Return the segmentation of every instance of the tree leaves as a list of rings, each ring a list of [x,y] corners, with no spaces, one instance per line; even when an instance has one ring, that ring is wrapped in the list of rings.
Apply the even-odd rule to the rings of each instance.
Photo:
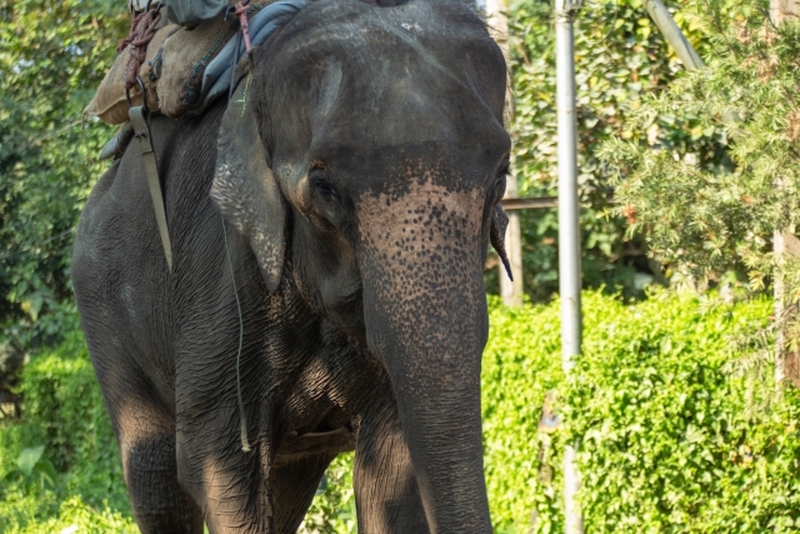
[[[0,5],[0,186],[0,292],[4,296],[0,304],[0,322],[19,321],[34,322],[56,302],[71,296],[69,281],[69,263],[72,232],[88,192],[105,167],[96,158],[100,148],[110,134],[110,129],[92,122],[87,129],[82,126],[82,111],[114,58],[116,43],[126,34],[127,18],[125,5],[109,0],[47,0],[43,2],[1,0]]]
[[[43,458],[44,444],[39,446],[23,449],[17,460],[17,465],[26,477],[31,478],[36,477],[41,486],[47,485],[51,487],[55,487],[56,481],[57,473],[53,464],[48,459]]]
[[[612,7],[598,3],[585,3],[576,17],[576,43],[575,48],[579,146],[578,156],[584,281],[589,286],[622,285],[630,294],[635,291],[634,265],[643,255],[642,248],[625,233],[625,219],[611,210],[612,185],[607,167],[594,153],[603,141],[622,138],[637,142],[647,135],[633,126],[627,117],[641,105],[643,95],[663,90],[676,75],[674,60],[663,39],[654,29],[640,0],[621,0]],[[543,196],[555,194],[557,183],[554,34],[551,5],[531,0],[521,2],[510,18],[511,67],[514,78],[515,119],[511,129],[514,141],[513,167],[520,182],[520,195]],[[547,298],[556,288],[556,251],[557,223],[554,210],[532,210],[522,213],[526,289],[536,298]]]
[[[755,290],[763,286],[763,277],[775,267],[767,250],[773,231],[796,226],[800,209],[800,153],[792,119],[800,108],[797,77],[800,27],[788,24],[776,31],[763,13],[756,15],[757,2],[747,2],[733,18],[739,22],[724,25],[711,40],[714,46],[709,68],[688,74],[659,95],[645,98],[639,111],[630,115],[631,129],[648,129],[647,143],[625,143],[609,139],[597,154],[615,176],[616,194],[622,206],[633,208],[638,216],[631,229],[645,238],[652,253],[660,260],[702,282],[718,282],[729,272],[755,283]],[[721,10],[714,8],[698,25],[711,26]]]

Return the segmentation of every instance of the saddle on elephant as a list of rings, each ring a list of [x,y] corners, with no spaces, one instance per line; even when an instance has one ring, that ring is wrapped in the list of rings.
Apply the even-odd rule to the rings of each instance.
[[[84,113],[99,118],[108,124],[123,124],[129,120],[129,107],[146,104],[150,111],[158,112],[173,118],[202,114],[211,102],[228,91],[237,59],[243,56],[247,45],[236,37],[244,21],[248,30],[246,37],[255,46],[263,44],[270,35],[307,4],[308,0],[266,0],[246,5],[226,6],[212,18],[189,24],[178,24],[161,17],[161,3],[134,16],[130,35],[118,48],[119,54]]]

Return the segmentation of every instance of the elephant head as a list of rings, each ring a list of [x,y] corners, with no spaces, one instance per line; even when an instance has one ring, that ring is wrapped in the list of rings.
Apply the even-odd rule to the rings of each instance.
[[[222,214],[250,241],[269,291],[278,291],[290,279],[314,310],[363,343],[389,373],[427,520],[432,532],[491,532],[483,475],[480,410],[480,363],[488,326],[482,271],[489,240],[501,254],[506,218],[498,204],[504,193],[510,142],[502,123],[506,74],[503,56],[478,17],[462,3],[415,0],[386,8],[357,1],[319,0],[298,15],[265,46],[246,59],[219,134],[217,168],[211,195]]]

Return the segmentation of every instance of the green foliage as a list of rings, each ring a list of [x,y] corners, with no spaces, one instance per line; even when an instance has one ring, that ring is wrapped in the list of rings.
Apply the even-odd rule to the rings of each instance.
[[[83,130],[80,115],[115,56],[116,42],[127,33],[125,5],[109,0],[75,0],[35,2],[31,0],[0,0],[0,321],[2,337],[26,348],[56,343],[62,333],[76,331],[78,323],[69,278],[72,239],[78,215],[91,186],[107,165],[98,163],[97,156],[111,129],[96,123]],[[72,436],[71,432],[86,423],[72,419],[55,405],[48,405],[42,396],[41,414],[26,414],[48,418],[49,429],[26,427],[25,436],[12,456],[17,459],[25,447],[35,450],[44,445],[43,456],[33,465],[31,476],[51,477],[50,466],[64,470],[72,460],[89,451],[71,449],[89,435]],[[54,365],[53,369],[27,369],[28,378],[35,380],[40,370],[56,374],[68,389],[73,371],[83,376],[80,394],[94,380],[88,367],[71,369],[80,363],[64,363],[60,368],[54,359],[51,363],[37,362],[33,366]],[[53,499],[41,498],[30,502],[38,510],[52,508]],[[109,473],[101,458],[99,463],[87,463],[101,478]],[[71,406],[81,410],[100,397],[85,398],[87,405]],[[54,400],[68,393],[69,389],[57,394],[53,392],[49,400]],[[35,384],[43,390],[48,386],[46,379]],[[39,391],[25,391],[35,401]],[[4,427],[3,434],[21,431]],[[90,412],[74,412],[86,416],[98,415]],[[56,486],[66,481],[62,473]],[[91,486],[91,479],[78,479]]]
[[[27,477],[33,477],[37,479],[43,487],[46,485],[54,486],[57,474],[54,466],[52,462],[42,457],[45,448],[42,444],[38,446],[24,449],[17,460],[17,464],[20,470]]]
[[[20,532],[34,534],[42,531],[63,533],[68,532],[94,534],[107,534],[112,532],[122,534],[138,534],[140,531],[131,518],[129,513],[125,514],[111,508],[107,505],[97,508],[87,504],[80,496],[74,495],[64,500],[60,505],[57,518],[51,518],[43,523]]]
[[[111,492],[111,486],[121,475],[115,441],[82,334],[79,330],[73,330],[57,349],[33,359],[23,370],[24,418],[38,421],[38,430],[42,444],[48,452],[48,457],[60,472],[67,472],[78,463],[82,464],[80,477],[70,481],[70,486],[77,490],[91,487]]]
[[[136,532],[132,521],[115,440],[80,329],[74,329],[57,349],[36,355],[24,369],[21,387],[25,401],[22,421],[2,422],[0,433],[0,532],[57,532],[74,525],[81,532]]]
[[[566,383],[561,368],[559,302],[510,310],[492,300],[490,336],[485,353],[482,378],[486,475],[495,533],[527,533],[535,516],[535,532],[563,532],[562,495],[562,452],[565,443],[576,443],[583,484],[581,499],[588,531],[787,532],[800,528],[800,489],[796,474],[800,469],[800,392],[791,388],[779,397],[770,379],[728,373],[732,363],[745,354],[731,353],[730,336],[746,336],[762,328],[773,308],[768,300],[727,305],[712,298],[654,293],[646,302],[624,307],[620,298],[593,292],[584,294],[584,351]],[[82,532],[136,532],[124,488],[116,445],[80,332],[73,332],[57,350],[36,355],[22,377],[25,400],[24,421],[0,426],[0,532],[56,532],[75,526]],[[332,464],[301,530],[305,533],[357,532],[351,477],[352,455],[343,455]],[[557,427],[540,423],[546,397],[557,390],[550,403],[565,421]],[[53,485],[47,481],[48,461],[56,471]]]
[[[560,470],[554,471],[552,462],[557,462],[560,436],[541,436],[537,430],[545,395],[563,381],[560,360],[560,332],[559,309],[554,306],[542,307],[502,308],[495,299],[490,314],[490,336],[484,354],[482,376],[485,471],[493,521],[497,533],[518,531],[523,533],[534,509],[543,520],[552,524],[560,521],[560,478],[552,478],[553,473],[560,475]],[[551,478],[546,490],[536,491],[537,480]]]
[[[0,528],[4,528],[3,532],[11,534],[72,533],[107,534],[112,532],[122,534],[136,534],[140,532],[130,516],[105,506],[98,509],[84,502],[80,496],[72,495],[57,505],[52,506],[52,512],[42,516],[41,499],[55,500],[57,494],[48,492],[32,495],[11,495],[11,501],[0,504],[0,511],[11,514],[0,519]]]
[[[772,255],[768,253],[774,230],[792,229],[798,224],[800,175],[800,89],[797,76],[800,54],[800,23],[788,22],[776,30],[767,18],[767,2],[751,0],[724,14],[713,3],[702,19],[716,30],[712,34],[713,52],[708,55],[708,67],[675,81],[661,96],[645,98],[639,111],[630,117],[630,128],[638,133],[639,143],[611,140],[603,148],[600,156],[616,173],[619,212],[628,213],[632,234],[644,235],[651,251],[662,261],[702,282],[719,282],[728,271],[749,279],[753,289],[762,289],[776,266]],[[800,296],[800,270],[796,262],[782,266],[795,300]]]
[[[576,443],[583,486],[580,496],[587,532],[720,532],[791,531],[797,527],[800,484],[795,477],[800,459],[800,396],[795,389],[776,397],[772,382],[729,374],[730,362],[742,355],[730,353],[729,337],[749,334],[763,328],[773,308],[767,300],[733,304],[686,295],[652,294],[647,302],[625,307],[620,299],[584,293],[584,350],[567,383],[562,380],[558,304],[510,310],[493,305],[491,334],[484,362],[484,406],[487,482],[496,533],[529,532],[532,517],[536,518],[534,532],[563,532],[562,457],[564,443]],[[539,429],[545,397],[551,390],[559,390],[554,404],[565,421],[552,434]]]
[[[609,139],[632,139],[638,130],[631,127],[629,117],[640,105],[644,95],[660,92],[673,80],[681,67],[650,20],[640,0],[621,0],[612,5],[599,2],[585,2],[576,19],[575,32],[576,92],[579,145],[578,164],[584,279],[589,287],[620,286],[630,293],[636,290],[635,272],[648,269],[640,243],[625,235],[626,219],[620,214],[610,215],[612,189],[605,166],[595,155],[599,145]],[[511,129],[514,142],[513,167],[519,181],[521,197],[555,195],[557,187],[557,139],[554,32],[552,5],[535,0],[524,0],[511,5],[510,30],[510,65],[513,76],[515,114]],[[557,289],[557,218],[555,209],[522,211],[521,217],[524,240],[525,290],[537,300],[547,297]],[[704,37],[694,19],[689,15],[679,18],[692,40],[701,42]]]
[[[352,473],[353,453],[348,453],[339,456],[332,462],[327,471],[313,502],[307,513],[302,526],[299,530],[300,534],[354,534],[358,533],[356,510],[352,479]]]
[[[127,15],[123,4],[109,0],[0,0],[0,296],[0,324],[31,324],[70,297],[69,268],[74,227],[89,190],[106,166],[97,161],[97,154],[110,134],[110,128],[95,123],[85,130],[81,126],[81,113],[116,55],[115,45],[127,32]],[[24,343],[50,341],[55,332],[14,332]]]
[[[796,392],[790,390],[785,399],[774,399],[774,383],[730,376],[724,370],[729,359],[729,336],[762,329],[772,309],[769,301],[758,301],[747,304],[706,306],[695,297],[656,295],[647,302],[630,308],[604,303],[590,297],[587,304],[585,354],[578,361],[565,395],[563,411],[566,419],[569,439],[578,442],[578,461],[582,476],[581,500],[586,523],[595,531],[642,531],[720,532],[789,531],[797,518],[800,494],[796,476],[800,439],[796,429],[800,408]]]

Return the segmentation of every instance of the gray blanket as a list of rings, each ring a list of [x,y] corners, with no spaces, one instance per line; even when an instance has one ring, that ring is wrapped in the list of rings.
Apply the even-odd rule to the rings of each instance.
[[[243,39],[237,37],[230,40],[213,60],[209,63],[204,72],[200,97],[205,107],[216,98],[228,92],[238,58],[242,57],[246,51]],[[261,46],[273,32],[285,24],[298,12],[308,4],[310,0],[280,0],[263,8],[248,21],[251,42],[253,46]]]

